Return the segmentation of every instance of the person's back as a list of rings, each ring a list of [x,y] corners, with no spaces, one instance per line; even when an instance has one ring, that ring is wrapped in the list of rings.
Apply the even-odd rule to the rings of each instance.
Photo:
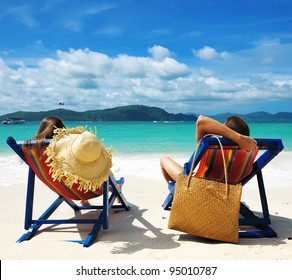
[[[229,139],[237,143],[240,148],[242,153],[247,155],[257,150],[256,140],[249,137],[250,130],[248,126],[244,120],[237,116],[232,116],[228,118],[224,124],[221,123],[211,118],[201,115],[197,118],[196,127],[196,133],[197,143],[203,137],[208,134],[215,134]],[[164,177],[167,182],[176,181],[179,174],[183,172],[183,167],[176,162],[168,156],[165,156],[160,159],[161,170]],[[221,163],[222,166],[222,160]]]

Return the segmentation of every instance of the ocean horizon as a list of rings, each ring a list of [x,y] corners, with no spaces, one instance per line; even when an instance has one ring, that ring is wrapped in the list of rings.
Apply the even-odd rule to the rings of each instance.
[[[125,155],[142,154],[180,154],[191,153],[195,147],[196,143],[196,126],[195,122],[172,121],[166,122],[134,121],[109,121],[95,122],[67,121],[65,123],[66,127],[71,127],[84,126],[89,130],[97,131],[98,138],[103,140],[104,145],[111,147],[117,154]],[[292,123],[249,123],[252,138],[271,138],[282,139],[285,151],[292,151]],[[0,156],[10,155],[14,153],[6,143],[7,137],[11,136],[18,141],[30,139],[35,135],[40,122],[25,122],[27,123],[16,125],[0,125]]]

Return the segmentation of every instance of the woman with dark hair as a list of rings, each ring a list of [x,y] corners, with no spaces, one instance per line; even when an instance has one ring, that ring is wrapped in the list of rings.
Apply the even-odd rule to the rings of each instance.
[[[60,118],[52,116],[47,116],[49,117],[45,117],[41,122],[38,129],[37,133],[33,139],[38,140],[36,141],[40,142],[46,139],[52,139],[54,135],[54,130],[57,128],[65,128],[65,126]]]
[[[53,116],[46,116],[41,122],[37,131],[37,134],[31,139],[37,141],[36,143],[37,147],[42,147],[43,144],[46,139],[52,139],[54,135],[54,130],[57,128],[66,128],[63,122],[60,118]],[[81,200],[80,202],[82,206],[90,205],[88,201],[86,200]],[[29,143],[30,139],[24,143]]]

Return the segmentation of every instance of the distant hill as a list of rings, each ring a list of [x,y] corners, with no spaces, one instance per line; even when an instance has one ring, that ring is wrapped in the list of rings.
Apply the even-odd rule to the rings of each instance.
[[[219,114],[211,116],[212,117],[222,122],[232,115],[237,115],[243,118],[245,121],[257,123],[258,122],[292,122],[292,112],[280,112],[275,114],[271,114],[266,112],[260,111],[261,112],[257,112],[246,114],[237,114],[231,113]]]
[[[157,107],[151,107],[140,105],[128,105],[130,106],[125,106],[108,109],[100,110],[95,110],[82,112],[78,112],[64,109],[59,109],[47,111],[35,112],[26,112],[20,111],[13,113],[4,115],[0,117],[1,119],[8,118],[18,118],[23,119],[27,121],[38,121],[42,120],[45,116],[57,116],[65,121],[196,121],[197,117],[193,115],[180,114],[175,114],[169,113],[162,109]]]
[[[82,112],[78,112],[64,109],[59,109],[47,111],[33,112],[28,112],[20,111],[0,116],[0,119],[11,118],[16,118],[23,119],[27,121],[40,121],[45,117],[50,115],[53,116],[57,116],[65,121],[196,121],[197,117],[196,114],[185,114],[179,113],[177,114],[169,113],[162,109],[157,107],[150,107],[142,105],[128,105],[130,106],[125,106],[101,110],[94,110]],[[292,122],[292,112],[280,112],[275,114],[271,114],[266,112],[253,112],[255,113],[243,114],[235,114],[242,117],[248,122]],[[221,122],[223,122],[228,116],[235,115],[234,113],[226,113],[222,114],[212,115],[209,116]]]

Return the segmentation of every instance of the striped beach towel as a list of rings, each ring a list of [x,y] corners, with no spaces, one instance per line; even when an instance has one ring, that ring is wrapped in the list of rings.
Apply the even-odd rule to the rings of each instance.
[[[50,167],[45,163],[47,156],[43,153],[45,149],[38,148],[32,144],[31,146],[23,147],[23,152],[28,164],[39,179],[52,190],[58,194],[66,198],[74,200],[85,200],[96,197],[102,195],[102,189],[97,189],[94,192],[90,191],[85,192],[84,190],[78,190],[79,185],[76,183],[71,187],[66,186],[63,181],[59,182],[60,181],[54,181],[49,172]]]
[[[231,149],[224,149],[224,155],[226,160],[226,164],[229,183],[238,183],[249,174],[252,170],[254,161],[257,155],[257,151],[250,153],[245,152],[241,150]],[[194,176],[204,178],[215,180],[224,181],[224,171],[223,164],[222,153],[220,149],[208,149],[200,161],[199,166]]]

